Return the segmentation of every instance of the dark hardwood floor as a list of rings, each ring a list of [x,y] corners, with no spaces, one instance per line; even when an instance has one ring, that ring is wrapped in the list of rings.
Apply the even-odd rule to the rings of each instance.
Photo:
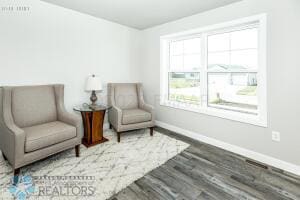
[[[300,200],[300,178],[296,176],[271,167],[267,169],[246,162],[246,158],[224,150],[205,144],[201,143],[161,128],[156,128],[157,131],[184,141],[192,145],[180,154],[176,156],[163,165],[147,174],[142,178],[136,181],[126,188],[111,198],[111,200],[150,200],[160,199],[167,200],[171,199],[182,200],[225,200],[244,199],[250,200],[255,199],[278,200],[283,200],[287,199]]]

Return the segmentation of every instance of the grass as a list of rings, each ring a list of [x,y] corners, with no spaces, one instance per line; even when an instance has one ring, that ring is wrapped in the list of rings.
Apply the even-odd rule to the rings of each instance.
[[[257,94],[256,92],[257,86],[248,86],[242,89],[237,92],[237,95],[243,95],[252,96],[256,96]]]
[[[176,88],[176,89],[181,88],[185,88],[196,87],[194,86],[200,83],[195,80],[189,79],[191,80],[181,78],[177,78],[175,79],[170,79],[170,87],[172,88]]]
[[[196,96],[182,95],[170,94],[170,100],[172,100],[180,102],[185,102],[185,103],[187,102],[193,104],[199,104],[200,100],[200,98]]]

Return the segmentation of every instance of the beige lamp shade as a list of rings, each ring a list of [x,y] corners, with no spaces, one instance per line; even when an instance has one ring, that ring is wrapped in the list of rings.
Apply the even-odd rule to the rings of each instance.
[[[88,91],[102,91],[102,84],[101,80],[98,76],[92,75],[93,76],[89,76],[86,81],[86,83],[85,90]]]

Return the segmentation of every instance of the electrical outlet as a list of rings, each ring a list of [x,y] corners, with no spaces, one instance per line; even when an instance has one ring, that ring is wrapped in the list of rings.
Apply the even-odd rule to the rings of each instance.
[[[280,137],[280,132],[272,131],[272,140],[278,142],[280,142],[281,138]]]

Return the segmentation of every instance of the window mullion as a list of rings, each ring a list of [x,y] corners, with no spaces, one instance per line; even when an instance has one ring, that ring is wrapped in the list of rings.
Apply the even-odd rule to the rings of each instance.
[[[171,69],[171,65],[170,67],[171,62],[170,58],[171,54],[170,49],[171,51],[170,43],[170,39],[167,43],[167,49],[168,49],[166,53],[167,58],[168,58],[166,62],[167,67],[166,74],[164,76],[164,81],[163,79],[164,87],[164,93],[162,99],[163,97],[164,101],[169,100],[169,75],[172,70]]]
[[[207,34],[202,34],[201,40],[201,64],[202,66],[200,71],[201,81],[201,106],[205,108],[207,107],[207,87],[207,62],[208,64],[207,57]]]

